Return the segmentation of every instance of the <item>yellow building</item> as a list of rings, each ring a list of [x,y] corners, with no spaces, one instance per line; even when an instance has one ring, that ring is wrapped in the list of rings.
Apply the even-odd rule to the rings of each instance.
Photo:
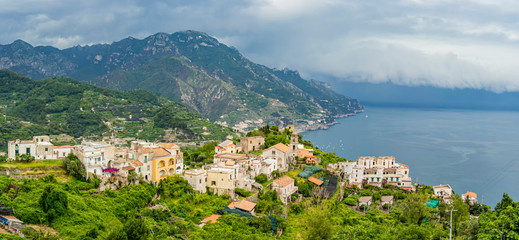
[[[182,174],[183,168],[183,156],[182,152],[175,152],[171,152],[161,147],[157,147],[155,148],[145,148],[141,151],[146,152],[153,152],[152,167],[152,182],[156,184],[161,180],[169,176],[172,176],[176,174]]]

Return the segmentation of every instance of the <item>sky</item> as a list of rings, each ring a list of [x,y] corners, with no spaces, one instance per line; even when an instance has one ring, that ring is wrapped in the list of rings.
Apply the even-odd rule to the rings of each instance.
[[[490,90],[496,92],[519,91],[519,0],[357,0],[200,0],[152,1],[142,0],[112,1],[90,0],[86,1],[66,0],[0,0],[0,44],[8,44],[19,38],[33,45],[50,45],[62,49],[77,45],[86,45],[118,41],[129,36],[141,39],[158,32],[171,33],[184,30],[195,30],[205,32],[226,44],[235,47],[246,57],[257,63],[276,68],[288,68],[299,71],[306,78],[320,78],[377,83],[390,82],[398,85],[415,86],[432,86],[444,88],[469,88]]]

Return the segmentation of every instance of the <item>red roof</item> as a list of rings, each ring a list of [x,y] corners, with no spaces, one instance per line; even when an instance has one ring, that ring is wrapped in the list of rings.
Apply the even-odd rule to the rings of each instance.
[[[308,180],[313,183],[319,186],[320,186],[324,183],[323,181],[318,179],[314,177],[309,177]]]
[[[214,223],[217,222],[217,219],[222,216],[220,215],[212,214],[212,215],[202,220],[201,223],[205,223],[210,222]]]
[[[472,197],[477,199],[477,194],[476,193],[467,191],[467,193],[465,193],[465,197],[468,198],[468,197]]]

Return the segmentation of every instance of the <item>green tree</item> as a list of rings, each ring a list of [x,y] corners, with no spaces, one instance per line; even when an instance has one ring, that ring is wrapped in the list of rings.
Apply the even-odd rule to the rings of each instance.
[[[78,157],[71,153],[63,160],[63,165],[67,173],[68,174],[80,180],[84,179],[86,174],[85,168],[83,164],[79,159]]]
[[[514,203],[512,198],[506,193],[503,193],[503,196],[501,201],[497,203],[495,207],[495,211],[499,213],[501,211],[505,209],[509,206],[513,206]]]
[[[44,189],[43,193],[38,202],[40,207],[46,213],[47,219],[50,222],[59,217],[65,214],[68,210],[68,197],[66,193],[62,190],[58,189],[51,185],[46,185]]]
[[[413,224],[421,224],[426,217],[431,217],[430,209],[424,205],[429,198],[425,195],[416,193],[412,193],[402,202],[401,206],[402,215],[406,222]]]
[[[130,219],[126,221],[123,227],[124,232],[125,232],[128,239],[137,240],[146,240],[148,237],[150,233],[143,219],[141,218],[130,218]]]
[[[267,182],[268,178],[265,174],[261,174],[255,177],[255,181],[261,184]]]
[[[318,207],[314,207],[307,210],[303,219],[303,221],[307,229],[304,238],[306,239],[313,240],[330,239],[335,233],[334,227],[331,222],[331,215],[330,211],[327,207],[321,208],[319,205]]]

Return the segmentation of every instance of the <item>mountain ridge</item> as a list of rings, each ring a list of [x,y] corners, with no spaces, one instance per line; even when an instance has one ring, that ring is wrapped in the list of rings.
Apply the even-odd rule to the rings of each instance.
[[[363,106],[355,99],[338,94],[322,83],[315,80],[304,80],[297,72],[286,69],[278,70],[254,63],[242,55],[236,48],[227,46],[205,33],[188,30],[171,34],[159,33],[140,39],[130,37],[108,44],[96,44],[88,46],[77,46],[61,50],[53,47],[34,47],[19,42],[8,45],[0,45],[0,68],[10,69],[36,79],[47,77],[66,76],[103,87],[120,90],[146,89],[170,99],[181,101],[211,120],[226,126],[246,125],[250,128],[266,123],[285,125],[290,124],[303,125],[326,125],[334,122],[334,118],[349,115],[363,110]],[[24,45],[17,49],[15,45]]]

